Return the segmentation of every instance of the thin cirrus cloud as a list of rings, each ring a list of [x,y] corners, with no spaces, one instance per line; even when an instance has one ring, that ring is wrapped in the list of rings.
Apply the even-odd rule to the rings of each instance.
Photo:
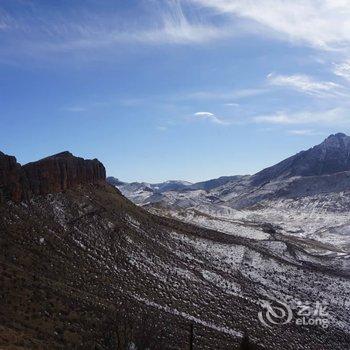
[[[247,21],[249,25],[245,26],[245,30],[257,36],[271,37],[291,43],[312,48],[318,50],[323,53],[328,53],[329,59],[337,61],[333,70],[333,73],[350,81],[350,0],[266,0],[262,1],[250,0],[190,0],[191,2],[203,7],[207,8],[221,15],[231,18],[232,23],[239,18]]]
[[[268,35],[326,50],[331,50],[348,48],[350,41],[350,2],[342,0],[266,0],[262,1],[248,0],[167,0],[163,2],[147,2],[146,10],[138,14],[138,22],[125,18],[116,12],[94,14],[94,7],[84,6],[79,13],[68,10],[61,14],[52,14],[47,19],[35,7],[30,11],[10,15],[4,11],[0,11],[0,30],[5,28],[7,34],[12,32],[18,44],[12,49],[22,50],[28,53],[63,52],[102,48],[112,49],[124,44],[202,44],[233,37],[250,31],[255,35]],[[251,21],[250,25],[243,25],[241,21]],[[219,21],[213,21],[212,18],[218,18],[217,13],[221,16]],[[188,12],[188,4],[194,5]],[[207,11],[200,11],[203,6]]]
[[[347,80],[350,81],[350,60],[348,60],[339,64],[335,64],[334,73],[334,74]]]
[[[311,136],[322,135],[325,133],[320,132],[310,129],[296,129],[294,130],[288,130],[288,134],[299,136]]]
[[[350,123],[350,121],[347,110],[340,107],[331,109],[318,111],[312,111],[286,112],[278,112],[273,114],[256,116],[251,119],[254,123],[270,124],[279,125],[302,125],[306,124],[329,125],[345,125]]]
[[[304,74],[286,75],[278,75],[271,73],[266,77],[270,85],[289,88],[298,91],[312,95],[320,96],[341,95],[344,93],[342,91],[343,87],[338,84],[331,81],[318,81],[309,76]]]
[[[336,49],[346,47],[350,42],[350,2],[346,0],[266,0],[262,1],[250,0],[190,0],[194,3],[210,8],[219,13],[227,15],[233,18],[239,17],[254,21],[272,34],[275,33],[278,37],[289,41],[300,42],[315,47],[325,49]]]
[[[313,110],[311,106],[306,110],[294,112],[279,111],[268,115],[253,116],[252,120],[256,123],[263,123],[279,125],[304,125],[308,124],[317,125],[336,125],[340,126],[348,125],[350,121],[349,116],[349,105],[348,100],[349,94],[349,90],[345,85],[341,85],[332,81],[320,81],[315,79],[310,76],[304,74],[286,75],[278,75],[270,73],[267,77],[268,83],[273,86],[290,89],[318,98],[322,98],[323,102],[328,108],[321,110],[315,106]],[[309,131],[301,130],[293,130],[288,133],[298,135],[309,135],[314,134]]]
[[[130,21],[130,18],[122,18],[117,11],[97,14],[93,7],[85,6],[80,9],[78,17],[74,11],[66,11],[62,14],[52,15],[47,19],[33,6],[31,11],[22,11],[21,15],[10,15],[4,11],[0,12],[0,28],[12,29],[18,33],[22,31],[23,39],[27,38],[32,45],[52,50],[77,50],[87,48],[108,47],[130,42],[152,44],[173,43],[171,44],[205,43],[238,35],[249,30],[258,35],[264,27],[269,35],[295,42],[300,42],[310,46],[328,50],[347,47],[350,42],[350,2],[342,0],[266,0],[262,1],[248,0],[168,0],[161,2],[147,2],[143,9],[148,9],[138,14],[139,18],[137,22]],[[242,19],[255,22],[257,26],[251,25],[245,26],[241,23]],[[211,21],[217,14],[221,15],[220,21]],[[188,11],[188,4],[196,5]],[[208,11],[200,11],[203,6]],[[142,10],[142,5],[137,8]]]
[[[70,37],[62,38],[61,42],[55,43],[46,43],[46,49],[53,51],[67,51],[102,48],[113,48],[125,44],[148,44],[152,45],[169,44],[191,44],[196,43],[201,44],[222,36],[221,31],[217,28],[201,24],[191,24],[182,14],[180,18],[169,18],[164,20],[164,22],[155,28],[146,28],[134,29],[127,31],[116,28],[111,31],[103,29],[103,26],[92,32],[89,30],[83,30],[76,37],[68,38]]]
[[[109,13],[102,13],[94,14],[94,9],[87,6],[81,9],[78,17],[76,12],[68,11],[63,14],[54,12],[49,16],[40,12],[36,6],[10,15],[0,8],[0,34],[4,35],[3,52],[17,53],[40,56],[49,53],[62,52],[66,53],[100,49],[96,54],[102,55],[107,49],[109,54],[122,45],[143,44],[147,45],[182,44],[204,44],[213,40],[233,35],[233,31],[229,31],[222,27],[213,25],[210,21],[203,20],[199,15],[191,16],[184,11],[180,1],[168,0],[160,4],[148,3],[147,10],[138,12],[139,20],[130,22],[130,18],[124,18],[116,11]]]

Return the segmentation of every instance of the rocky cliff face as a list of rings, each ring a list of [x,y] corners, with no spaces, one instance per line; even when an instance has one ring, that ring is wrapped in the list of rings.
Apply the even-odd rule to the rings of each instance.
[[[19,201],[22,197],[23,186],[22,185],[23,175],[23,171],[20,164],[17,162],[15,157],[6,155],[0,151],[0,203],[8,200]]]
[[[68,152],[63,152],[23,166],[16,162],[16,158],[0,152],[0,202],[4,202],[10,200],[17,202],[28,199],[36,195],[44,195],[50,193],[57,193],[82,184],[93,183],[106,180],[106,173],[103,164],[96,159],[88,160],[74,156]]]
[[[28,179],[30,188],[30,192],[34,195],[38,195],[61,192],[67,189],[75,187],[81,184],[90,183],[94,183],[98,181],[107,179],[104,166],[97,159],[91,160],[87,160],[73,156],[70,152],[63,152],[23,166],[26,176]]]

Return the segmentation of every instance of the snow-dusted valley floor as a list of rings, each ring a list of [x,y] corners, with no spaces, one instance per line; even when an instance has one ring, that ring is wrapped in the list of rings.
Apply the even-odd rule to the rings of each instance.
[[[219,189],[209,192],[201,190],[193,191],[172,191],[159,194],[150,194],[140,190],[135,194],[121,187],[122,192],[137,204],[156,214],[176,218],[183,221],[236,236],[249,238],[254,240],[269,239],[270,233],[260,228],[267,224],[271,225],[276,233],[287,238],[294,238],[304,244],[304,248],[315,254],[335,256],[348,259],[350,251],[350,218],[348,214],[350,207],[350,191],[343,191],[335,193],[320,194],[290,198],[274,198],[262,200],[253,205],[235,209],[237,194],[233,195],[231,187],[229,195],[222,195],[223,189]],[[143,192],[143,196],[138,192]]]
[[[260,244],[264,242],[269,242],[274,241],[283,243],[289,243],[296,247],[301,251],[310,254],[303,257],[308,260],[318,258],[325,258],[322,265],[337,266],[345,273],[349,273],[350,263],[349,236],[342,234],[336,231],[329,236],[330,227],[326,224],[330,222],[334,224],[334,215],[329,213],[308,216],[306,212],[295,211],[278,208],[276,202],[276,209],[270,208],[266,208],[254,211],[246,210],[233,210],[229,208],[220,208],[221,210],[216,211],[201,207],[196,209],[190,208],[178,211],[166,209],[152,208],[148,208],[154,213],[171,217],[176,219],[237,237],[247,238]],[[337,230],[345,224],[348,220],[344,214],[339,214],[339,224]],[[269,248],[275,253],[276,252],[272,243]],[[284,251],[279,251],[280,256],[284,257]],[[300,259],[303,259],[301,254],[299,252]],[[296,222],[291,222],[293,217]],[[323,230],[322,234],[319,232]]]
[[[332,246],[345,254],[350,251],[350,218],[348,212],[343,210],[328,210],[327,205],[322,198],[320,199],[316,197],[302,198],[298,200],[292,199],[282,199],[262,202],[258,205],[252,208],[242,209],[238,210],[222,205],[202,205],[181,209],[173,209],[169,208],[163,209],[149,207],[153,211],[162,214],[170,215],[186,221],[234,235],[245,237],[257,240],[267,238],[268,235],[256,229],[256,227],[265,223],[269,223],[273,225],[277,232],[287,236],[290,235],[301,238],[305,238],[317,241]],[[340,200],[344,198],[344,194],[339,194],[337,198],[333,198],[334,202],[341,204]],[[346,197],[347,203],[347,207],[350,196]]]

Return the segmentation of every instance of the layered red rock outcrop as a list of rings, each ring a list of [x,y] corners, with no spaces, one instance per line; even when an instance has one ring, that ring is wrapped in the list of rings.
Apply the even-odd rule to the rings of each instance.
[[[106,175],[104,166],[97,159],[91,160],[86,160],[82,158],[74,157],[70,152],[63,152],[23,166],[27,178],[29,183],[30,191],[33,195],[39,195],[60,192],[73,187],[86,183],[94,183],[101,180],[105,180]]]
[[[36,195],[45,195],[51,193],[55,193],[84,184],[105,181],[106,177],[106,172],[103,164],[96,159],[88,160],[74,156],[68,152],[63,152],[22,166],[17,162],[15,157],[6,155],[0,152],[0,202],[11,200],[17,202],[28,199]]]

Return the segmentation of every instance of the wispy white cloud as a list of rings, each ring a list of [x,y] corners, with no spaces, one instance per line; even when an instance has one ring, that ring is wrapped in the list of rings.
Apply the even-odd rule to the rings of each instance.
[[[43,15],[38,7],[33,6],[30,10],[17,13],[10,15],[0,8],[0,31],[6,29],[6,38],[8,45],[3,44],[3,53],[7,46],[11,53],[15,51],[20,54],[33,55],[45,57],[47,53],[63,53],[87,51],[94,51],[94,55],[84,57],[87,59],[92,58],[98,54],[102,55],[107,49],[109,55],[115,50],[120,54],[119,48],[123,45],[155,45],[174,44],[178,45],[195,44],[202,44],[225,37],[235,35],[233,32],[204,20],[198,15],[190,15],[184,12],[180,0],[167,0],[159,4],[155,2],[147,2],[147,10],[142,11],[142,6],[137,7],[139,20],[133,22],[128,18],[124,18],[118,11],[93,13],[93,9],[83,8],[79,14],[70,10],[64,14],[56,13]]]
[[[350,43],[350,3],[345,0],[266,0],[262,1],[248,0],[166,0],[161,2],[147,1],[144,11],[138,11],[139,19],[135,21],[125,18],[116,11],[95,13],[85,6],[79,13],[67,10],[64,14],[54,13],[46,18],[38,10],[39,6],[32,6],[30,11],[23,11],[11,16],[4,11],[0,12],[0,30],[6,28],[15,32],[16,42],[12,41],[15,50],[33,54],[43,54],[49,52],[63,52],[102,49],[115,49],[121,45],[144,44],[148,45],[169,44],[204,44],[223,39],[235,37],[250,29],[255,35],[259,33],[277,35],[281,38],[324,49],[336,49],[348,47]],[[198,6],[210,9],[205,12],[198,10]],[[218,13],[222,15],[219,21],[213,19]],[[242,20],[249,20],[249,26],[241,24]],[[188,3],[196,4],[188,12]],[[141,4],[137,9],[142,9]]]
[[[347,61],[337,64],[335,64],[334,71],[335,74],[349,81],[350,81],[350,60],[347,60]]]
[[[193,115],[200,117],[213,117],[214,115],[213,113],[209,112],[197,112]]]
[[[306,124],[329,125],[348,124],[350,123],[350,119],[348,110],[341,108],[334,108],[329,110],[317,111],[304,111],[288,113],[283,111],[268,115],[262,115],[253,117],[252,121],[256,123],[262,123],[280,125],[301,125]]]
[[[108,28],[99,27],[92,31],[90,27],[87,31],[83,29],[76,37],[66,37],[54,42],[38,43],[36,47],[51,51],[62,51],[83,50],[103,48],[114,48],[124,44],[130,45],[133,44],[158,45],[165,44],[202,44],[221,37],[225,34],[219,29],[212,26],[198,23],[191,23],[184,17],[177,20],[173,18],[166,20],[153,28],[143,28],[133,29],[126,31],[120,28],[115,28],[110,31]]]
[[[88,7],[83,7],[78,16],[73,12],[68,11],[64,14],[51,14],[49,18],[43,18],[37,7],[32,6],[31,10],[12,17],[3,10],[0,14],[0,28],[12,28],[23,32],[23,39],[29,39],[27,43],[42,49],[56,50],[58,51],[108,47],[117,45],[121,43],[172,44],[206,43],[215,40],[236,36],[251,29],[254,34],[262,32],[261,27],[265,28],[271,35],[275,34],[288,40],[302,42],[308,45],[325,49],[347,47],[350,42],[350,3],[345,0],[266,0],[262,1],[248,0],[166,0],[161,2],[147,2],[147,10],[143,13],[138,11],[139,20],[132,22],[129,18],[125,19],[116,11],[108,13],[88,11]],[[251,20],[259,26],[252,25],[244,26],[237,19]],[[210,9],[203,18],[202,11],[196,11],[198,5]],[[210,21],[218,12],[222,15],[221,21]],[[197,5],[191,11],[187,11],[189,3]]]
[[[194,3],[211,8],[220,13],[236,18],[238,17],[254,21],[272,34],[274,33],[283,39],[295,42],[301,42],[308,45],[324,49],[336,49],[347,47],[350,42],[350,2],[346,0],[266,0],[262,1],[250,0],[190,0]]]
[[[210,112],[197,112],[193,114],[195,115],[194,116],[202,119],[206,119],[211,121],[217,124],[226,125],[230,124],[229,123],[229,122],[222,119],[218,117],[214,114]]]
[[[284,87],[289,88],[312,95],[323,96],[328,96],[331,94],[337,95],[342,94],[342,86],[336,83],[329,81],[318,81],[307,75],[302,74],[288,75],[278,75],[270,73],[267,77],[269,84],[276,86]]]
[[[176,44],[199,43],[207,42],[230,35],[227,31],[222,28],[212,25],[201,20],[198,17],[190,19],[185,14],[179,2],[177,1],[168,1],[168,10],[162,13],[160,17],[160,22],[156,28],[141,31],[131,36],[137,41],[148,43],[171,43]]]
[[[322,135],[325,133],[320,132],[310,129],[297,129],[293,130],[288,130],[287,132],[292,135],[301,136],[309,136]]]

